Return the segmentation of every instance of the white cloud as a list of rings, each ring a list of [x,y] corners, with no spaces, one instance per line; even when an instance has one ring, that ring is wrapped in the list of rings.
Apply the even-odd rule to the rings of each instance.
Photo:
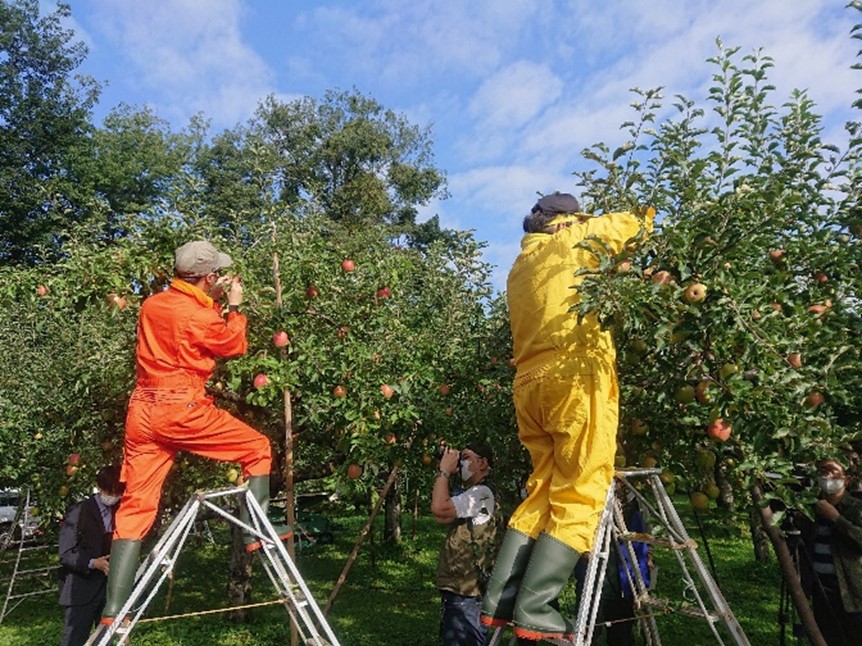
[[[247,118],[257,105],[258,100],[272,91],[273,74],[266,64],[243,39],[240,32],[241,4],[239,0],[171,0],[155,3],[142,3],[135,0],[97,0],[94,21],[119,52],[130,64],[128,83],[136,85],[143,91],[158,95],[162,111],[178,116],[187,116],[203,110],[217,125],[230,126]]]
[[[541,112],[544,107],[554,102],[562,92],[562,81],[547,66],[527,61],[518,61],[496,72],[482,83],[470,102],[469,109],[470,115],[476,118],[480,129],[500,127],[517,128],[528,122]]]

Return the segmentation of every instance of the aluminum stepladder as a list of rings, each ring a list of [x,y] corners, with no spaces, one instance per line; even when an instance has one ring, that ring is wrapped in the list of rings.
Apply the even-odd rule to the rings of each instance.
[[[706,620],[717,644],[726,644],[716,625],[721,621],[726,629],[724,637],[739,646],[749,646],[749,641],[719,589],[697,552],[696,544],[687,533],[660,478],[661,470],[653,468],[618,470],[608,493],[597,532],[594,550],[590,557],[575,628],[575,646],[585,646],[591,643],[608,561],[612,554],[611,549],[617,549],[622,557],[623,549],[627,554],[629,563],[637,563],[631,542],[644,542],[671,549],[678,562],[687,593],[695,599],[693,605],[676,609],[678,613]],[[651,608],[670,609],[670,603],[654,598],[642,578],[639,568],[634,567],[626,570],[630,585],[635,594],[634,602],[635,614],[643,619],[647,644],[661,646],[661,641]],[[640,509],[648,514],[653,527],[661,526],[665,535],[659,537],[654,534],[632,533],[626,527],[620,502],[615,492],[618,485],[623,487],[637,499]],[[642,478],[652,497],[652,503],[629,481]],[[700,584],[698,587],[687,566],[692,566]]]
[[[240,486],[195,494],[187,502],[137,570],[132,593],[117,615],[119,619],[108,626],[102,626],[87,640],[87,646],[123,645],[128,643],[128,637],[165,580],[172,574],[179,554],[194,526],[198,512],[206,508],[258,538],[263,544],[258,553],[262,564],[280,597],[297,631],[300,643],[317,646],[339,646],[339,643],[282,542],[260,506],[246,486]],[[213,500],[237,495],[248,508],[251,526],[243,523],[233,514],[214,504]]]
[[[14,546],[15,552],[12,562],[12,568],[0,612],[0,624],[6,616],[27,598],[57,592],[56,578],[51,576],[57,571],[56,556],[56,545],[40,543],[35,532],[39,529],[31,513],[30,487],[23,487],[20,491],[20,497],[15,517],[8,530],[0,536],[0,564],[5,564],[6,553]],[[25,592],[14,592],[15,586],[26,581],[38,581],[36,590],[29,590]]]
[[[590,555],[575,625],[575,641],[559,640],[554,643],[576,646],[588,646],[592,640],[608,563],[615,549],[623,561],[623,554],[627,555],[629,564],[637,561],[632,542],[644,542],[672,549],[680,567],[687,590],[694,596],[697,605],[678,612],[707,620],[711,631],[720,645],[725,643],[715,624],[720,621],[724,623],[732,643],[742,646],[750,646],[742,629],[698,554],[695,543],[688,535],[660,478],[661,469],[630,469],[617,471],[608,492],[596,534],[593,551]],[[656,607],[663,610],[669,608],[669,603],[654,598],[646,584],[638,567],[627,568],[628,583],[635,594],[634,603],[635,615],[641,618],[647,646],[662,646],[655,618],[650,609]],[[634,495],[642,509],[648,513],[653,526],[659,525],[665,529],[666,537],[630,532],[626,527],[621,504],[616,493],[618,484]],[[654,501],[653,505],[630,481],[639,478],[645,480]],[[497,646],[502,643],[503,627],[496,629],[487,646]],[[701,584],[702,593],[688,571],[686,556],[693,567]],[[510,646],[517,642],[513,636]]]

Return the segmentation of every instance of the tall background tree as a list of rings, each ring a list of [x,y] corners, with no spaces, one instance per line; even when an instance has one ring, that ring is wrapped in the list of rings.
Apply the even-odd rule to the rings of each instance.
[[[73,33],[61,27],[61,20],[71,15],[69,5],[60,4],[53,13],[40,18],[38,0],[17,0],[0,3],[0,263],[32,263],[45,255],[55,257],[69,223],[81,219],[80,197],[70,174],[76,149],[92,130],[91,109],[99,97],[99,86],[92,78],[73,74],[87,54],[83,43],[73,41]]]

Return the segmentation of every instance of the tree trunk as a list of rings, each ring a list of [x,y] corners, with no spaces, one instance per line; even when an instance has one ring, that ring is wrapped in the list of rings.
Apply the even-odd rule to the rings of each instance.
[[[251,583],[253,554],[246,553],[242,534],[242,530],[237,526],[231,523],[231,551],[229,564],[228,591],[229,606],[240,606],[250,603],[252,591]],[[234,622],[243,622],[246,617],[246,609],[237,609],[229,612],[229,619]]]
[[[794,566],[792,558],[783,534],[772,522],[772,510],[764,504],[761,484],[757,482],[751,487],[751,494],[754,504],[760,515],[763,528],[771,541],[778,560],[782,576],[787,585],[788,593],[808,638],[812,646],[828,646],[817,625],[811,608],[802,588],[799,575]]]
[[[400,489],[398,480],[397,478],[386,494],[384,514],[384,526],[383,543],[387,544],[400,542],[401,534],[401,500]]]
[[[716,484],[719,488],[719,492],[718,504],[722,507],[732,512],[735,511],[736,506],[733,492],[733,488],[727,477],[727,469],[722,459],[716,466],[715,469]]]
[[[755,559],[758,563],[767,563],[770,559],[770,542],[769,537],[763,527],[761,515],[757,507],[752,505],[749,511],[749,526],[752,542]]]

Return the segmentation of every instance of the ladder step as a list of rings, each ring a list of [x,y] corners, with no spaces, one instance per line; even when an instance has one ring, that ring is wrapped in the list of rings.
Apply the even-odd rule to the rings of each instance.
[[[640,542],[667,547],[674,550],[697,549],[697,544],[692,538],[682,544],[672,539],[656,536],[651,534],[634,532],[626,532],[619,535],[620,539],[629,542]]]

